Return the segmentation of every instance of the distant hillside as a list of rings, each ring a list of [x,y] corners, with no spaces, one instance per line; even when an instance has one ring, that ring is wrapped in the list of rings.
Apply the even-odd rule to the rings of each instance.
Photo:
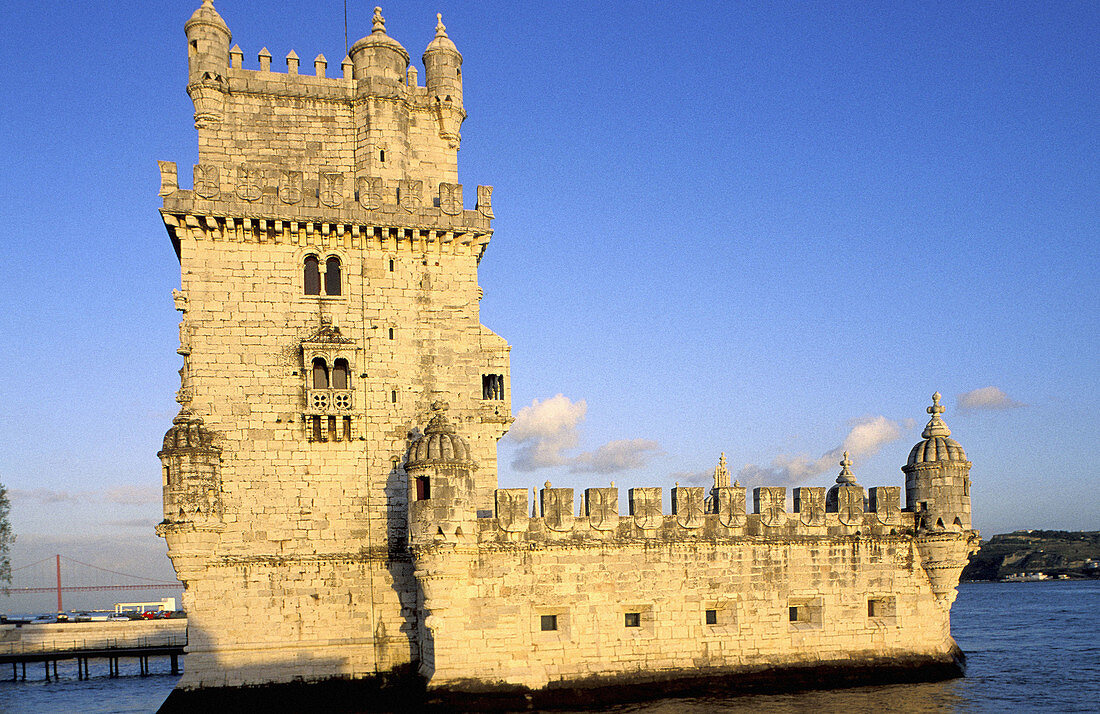
[[[998,580],[1014,575],[1026,575],[1040,572],[1050,576],[1067,575],[1074,578],[1083,577],[1100,578],[1100,531],[1078,532],[1030,530],[996,535],[982,543],[980,550],[973,556],[961,575],[962,581],[989,580]]]

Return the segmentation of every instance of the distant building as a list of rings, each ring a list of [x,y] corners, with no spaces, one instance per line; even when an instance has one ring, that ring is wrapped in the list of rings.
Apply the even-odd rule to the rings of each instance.
[[[458,184],[457,155],[464,118],[462,58],[440,20],[424,55],[424,85],[376,9],[373,29],[337,65],[318,54],[308,74],[293,51],[277,73],[265,48],[249,70],[224,21],[206,0],[185,25],[199,152],[192,188],[179,188],[175,163],[161,162],[162,216],[181,263],[180,410],[162,445],[165,520],[159,526],[184,590],[190,637],[181,690],[335,678],[370,679],[399,672],[423,680],[430,691],[518,691],[716,678],[736,679],[830,665],[854,673],[925,670],[928,677],[958,670],[948,615],[961,569],[979,541],[970,521],[969,460],[942,420],[937,393],[928,425],[905,465],[905,510],[898,485],[863,489],[844,458],[836,486],[796,488],[790,513],[784,487],[760,487],[749,495],[720,462],[713,489],[674,487],[671,514],[663,514],[661,488],[630,489],[624,515],[615,487],[586,488],[578,515],[574,490],[545,485],[530,503],[526,489],[497,489],[496,444],[511,424],[509,344],[479,322],[478,266],[492,235],[492,188]]]

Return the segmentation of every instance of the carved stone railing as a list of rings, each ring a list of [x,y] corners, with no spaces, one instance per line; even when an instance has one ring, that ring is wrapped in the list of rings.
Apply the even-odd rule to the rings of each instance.
[[[308,389],[307,394],[307,406],[306,413],[310,415],[340,415],[349,414],[354,407],[353,390],[347,389]]]

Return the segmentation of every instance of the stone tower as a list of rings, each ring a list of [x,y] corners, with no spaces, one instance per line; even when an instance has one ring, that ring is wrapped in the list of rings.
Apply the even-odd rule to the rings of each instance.
[[[939,402],[942,396],[937,392],[932,396],[933,404],[925,410],[932,416],[922,433],[922,440],[914,446],[902,471],[905,475],[906,509],[913,512],[917,529],[916,545],[938,603],[948,609],[955,598],[960,575],[969,557],[979,546],[978,532],[972,530],[969,471],[971,466],[960,444],[950,437],[951,432],[940,416],[946,410]]]
[[[928,529],[962,531],[971,529],[970,483],[969,472],[971,466],[961,445],[950,437],[951,432],[940,416],[946,409],[938,403],[942,396],[937,391],[933,396],[933,405],[926,410],[932,416],[921,435],[923,440],[914,446],[910,453],[907,464],[902,469],[905,475],[906,508],[918,514],[921,526]]]
[[[166,517],[158,527],[182,581],[191,637],[183,689],[390,672],[417,659],[416,588],[407,551],[409,495],[417,493],[405,470],[407,452],[429,420],[432,402],[449,402],[448,416],[432,421],[427,434],[458,424],[466,450],[457,466],[466,475],[469,518],[491,514],[496,484],[496,444],[511,423],[508,343],[479,323],[478,266],[492,234],[491,187],[477,186],[475,208],[466,209],[456,161],[463,119],[462,58],[439,18],[423,57],[427,87],[420,86],[406,49],[387,34],[383,15],[376,7],[371,34],[357,41],[337,68],[319,53],[307,74],[292,50],[278,72],[266,47],[251,69],[210,0],[204,0],[184,26],[189,63],[187,91],[194,103],[199,155],[191,188],[179,188],[175,164],[161,161],[161,213],[181,264],[181,289],[174,295],[180,312],[181,410],[161,450]]]

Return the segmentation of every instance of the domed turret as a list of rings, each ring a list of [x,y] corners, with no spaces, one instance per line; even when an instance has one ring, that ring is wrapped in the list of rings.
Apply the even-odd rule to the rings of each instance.
[[[372,33],[356,42],[349,51],[349,56],[353,63],[355,80],[369,79],[404,84],[410,55],[401,44],[386,34],[384,18],[379,7],[375,7],[374,12]]]
[[[425,429],[424,433],[410,448],[406,467],[411,469],[431,465],[472,465],[469,443],[459,435],[445,412],[447,407],[446,403],[437,403],[432,407],[437,411]]]
[[[423,434],[409,446],[405,467],[408,476],[409,526],[410,543],[423,542],[440,539],[453,540],[473,535],[476,527],[474,503],[475,490],[474,473],[476,469],[468,442],[460,436],[446,414],[448,403],[439,401],[432,404],[433,415]]]
[[[933,404],[925,410],[932,416],[922,433],[922,440],[911,449],[907,464],[902,469],[906,476],[906,509],[916,512],[922,528],[937,530],[971,530],[969,462],[961,445],[950,437],[951,432],[940,416],[946,409],[940,404],[941,394],[937,392],[932,396]]]
[[[845,451],[842,459],[839,463],[841,470],[836,479],[836,483],[826,492],[825,507],[827,513],[838,513],[840,522],[846,525],[858,525],[862,522],[863,514],[866,508],[866,497],[863,487],[858,484],[851,468],[852,463],[849,458],[849,453]]]
[[[165,524],[195,523],[218,523],[221,516],[220,483],[219,476],[221,449],[217,444],[215,434],[205,427],[201,418],[184,409],[173,420],[173,426],[165,433],[162,450],[157,454],[162,463]]]
[[[461,66],[462,56],[446,33],[446,28],[442,22],[441,14],[437,14],[436,36],[428,45],[422,57],[425,69],[425,77],[428,93],[439,114],[441,136],[449,141],[453,147],[457,148],[461,124],[465,117],[463,103]]]
[[[189,81],[187,90],[194,103],[196,127],[200,128],[211,122],[220,122],[224,111],[224,93],[229,88],[225,78],[230,59],[229,55],[232,36],[225,22],[217,12],[210,0],[205,0],[185,24],[185,32],[188,42]]]
[[[946,409],[938,403],[941,396],[938,392],[933,395],[933,405],[926,410],[932,417],[922,433],[923,441],[916,444],[911,451],[908,460],[908,465],[913,465],[919,463],[942,461],[966,461],[966,455],[961,446],[956,440],[950,438],[951,431],[939,415]]]

